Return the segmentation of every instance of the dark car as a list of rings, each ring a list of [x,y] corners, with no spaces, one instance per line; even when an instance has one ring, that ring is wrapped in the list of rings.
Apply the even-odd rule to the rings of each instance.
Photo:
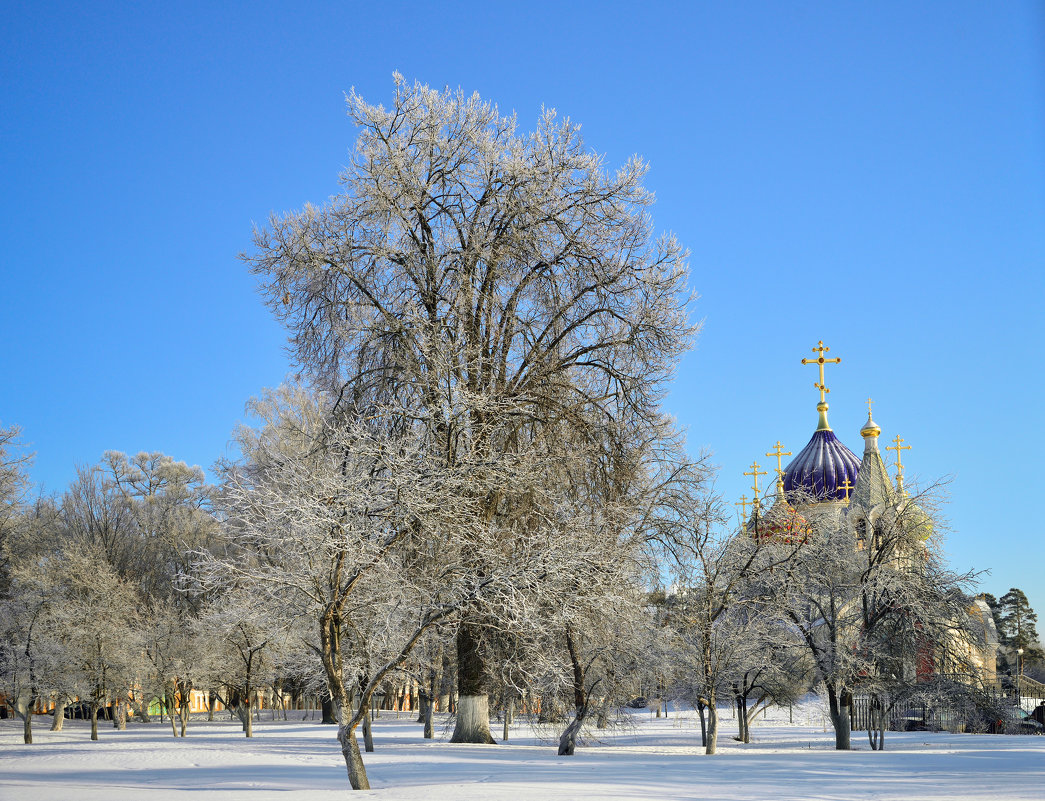
[[[1041,735],[1045,730],[1045,726],[1032,715],[1021,708],[1014,708],[1014,721],[1020,734],[1036,734]]]

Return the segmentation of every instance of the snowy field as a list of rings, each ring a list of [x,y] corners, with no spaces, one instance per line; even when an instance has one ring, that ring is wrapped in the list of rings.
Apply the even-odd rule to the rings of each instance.
[[[658,719],[643,711],[630,716],[631,723],[582,748],[573,758],[557,757],[554,743],[520,720],[506,745],[486,746],[450,745],[444,740],[425,741],[411,717],[385,713],[375,724],[376,752],[363,755],[374,791],[352,794],[333,728],[308,721],[270,722],[265,712],[251,741],[241,735],[238,723],[193,721],[187,738],[174,740],[169,725],[131,723],[123,733],[102,724],[99,743],[90,742],[88,723],[67,720],[63,733],[48,732],[48,718],[37,718],[32,746],[22,745],[20,721],[0,720],[0,801],[125,801],[183,799],[197,801],[317,801],[355,797],[441,801],[554,799],[724,799],[751,801],[798,799],[1032,799],[1045,800],[1045,737],[936,734],[921,732],[887,734],[886,752],[870,752],[864,733],[854,733],[854,752],[835,752],[818,706],[812,703],[794,710],[795,724],[788,724],[788,710],[775,710],[755,724],[749,746],[732,741],[737,728],[726,711],[719,755],[708,757],[701,753],[699,727],[692,711]]]

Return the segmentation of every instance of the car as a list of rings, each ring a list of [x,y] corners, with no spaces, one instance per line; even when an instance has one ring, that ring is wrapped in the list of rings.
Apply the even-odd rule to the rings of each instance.
[[[1028,734],[1036,734],[1041,735],[1045,730],[1045,726],[1024,709],[1017,707],[1013,710],[1013,723],[1017,726],[1019,733]]]

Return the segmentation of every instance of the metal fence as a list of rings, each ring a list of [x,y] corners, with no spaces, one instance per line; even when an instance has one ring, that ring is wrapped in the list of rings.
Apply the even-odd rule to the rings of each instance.
[[[971,692],[959,703],[938,702],[932,703],[920,700],[894,702],[888,711],[888,729],[894,731],[926,730],[955,732],[978,731],[998,732],[1007,730],[1005,710],[1018,706],[1029,711],[1045,703],[1045,691],[1023,685],[1018,695],[1014,687],[989,689]],[[850,714],[852,731],[867,731],[871,720],[871,700],[869,696],[855,695]]]

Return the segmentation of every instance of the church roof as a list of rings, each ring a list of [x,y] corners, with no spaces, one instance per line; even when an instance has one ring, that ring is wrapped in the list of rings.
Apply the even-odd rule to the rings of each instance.
[[[757,505],[745,529],[750,535],[760,539],[767,538],[783,542],[805,541],[810,533],[810,524],[786,499],[782,485],[782,481],[778,480],[776,496],[771,507],[763,512]]]
[[[838,438],[830,429],[825,427],[815,431],[810,441],[788,466],[784,474],[784,489],[788,498],[801,504],[804,495],[818,501],[843,501],[848,497],[844,482],[849,481],[849,494],[856,485],[860,467],[860,460]]]
[[[894,495],[892,485],[878,447],[877,441],[880,434],[880,427],[873,421],[869,411],[867,424],[860,431],[866,443],[857,481],[850,497],[850,510],[861,509],[866,513],[893,501]]]

